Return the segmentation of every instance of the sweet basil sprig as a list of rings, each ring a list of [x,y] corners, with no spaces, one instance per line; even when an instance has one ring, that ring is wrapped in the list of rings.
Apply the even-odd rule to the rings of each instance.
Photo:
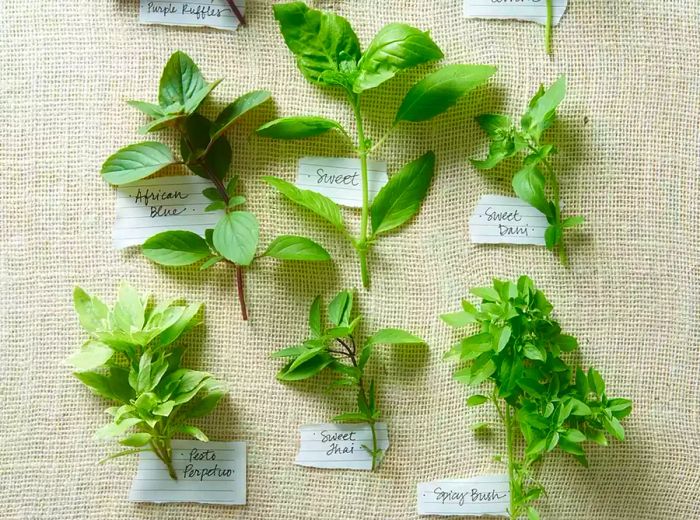
[[[104,162],[101,172],[105,180],[114,185],[121,185],[140,180],[173,165],[185,165],[191,172],[212,182],[213,186],[204,190],[202,194],[212,201],[205,211],[224,210],[224,214],[214,229],[207,230],[204,238],[193,232],[184,230],[162,232],[146,240],[142,247],[144,255],[156,263],[169,266],[183,266],[202,262],[200,269],[207,269],[220,262],[228,263],[235,268],[237,289],[243,320],[249,319],[244,294],[243,270],[263,255],[284,260],[325,261],[331,258],[324,248],[308,238],[288,235],[279,236],[258,256],[259,222],[253,213],[236,209],[247,200],[236,193],[237,179],[235,175],[226,183],[224,181],[230,169],[232,153],[230,145],[224,134],[240,117],[270,99],[270,92],[263,90],[253,91],[243,95],[223,109],[213,122],[196,111],[221,79],[207,84],[194,61],[179,50],[171,56],[165,67],[160,81],[158,105],[140,101],[128,101],[132,105],[153,119],[141,128],[143,134],[164,129],[174,129],[180,136],[180,159],[165,145],[152,140],[123,147]]]
[[[422,339],[403,330],[394,328],[381,329],[364,341],[360,341],[356,331],[361,319],[359,315],[353,318],[353,292],[345,290],[337,294],[327,308],[327,316],[332,326],[326,327],[322,318],[322,301],[320,295],[312,302],[309,317],[309,327],[312,335],[300,345],[282,349],[271,355],[276,358],[285,358],[289,360],[276,377],[281,381],[296,381],[308,379],[327,369],[335,373],[339,377],[331,383],[331,388],[341,386],[351,388],[357,392],[357,411],[342,413],[332,419],[338,422],[354,422],[367,423],[370,427],[372,435],[372,446],[362,446],[372,456],[372,471],[376,468],[382,455],[382,450],[378,448],[375,425],[381,415],[377,403],[375,382],[366,376],[365,370],[376,346],[381,344],[394,345],[402,344],[413,345],[425,344]]]
[[[354,31],[346,19],[332,13],[308,8],[302,1],[273,5],[275,17],[279,23],[282,35],[288,47],[296,57],[298,67],[306,79],[315,85],[338,88],[345,93],[356,122],[357,138],[356,150],[361,163],[362,209],[359,236],[355,238],[346,228],[340,209],[331,199],[312,191],[300,189],[283,179],[266,177],[266,181],[293,202],[308,209],[327,221],[352,243],[359,256],[363,286],[368,287],[370,282],[367,255],[372,245],[380,236],[404,224],[417,213],[427,193],[434,172],[435,154],[429,152],[406,165],[384,186],[370,206],[368,187],[367,160],[402,121],[416,122],[428,120],[447,110],[469,91],[482,84],[496,71],[495,67],[484,65],[449,65],[427,75],[410,89],[401,103],[387,134],[375,142],[365,134],[361,101],[364,93],[379,86],[402,71],[443,57],[443,53],[426,32],[404,24],[392,23],[381,29],[364,52]],[[336,129],[343,137],[350,138],[350,132],[338,122],[321,116],[282,117],[261,126],[257,131],[260,135],[280,139],[305,139]]]
[[[521,169],[516,172],[512,180],[512,186],[517,196],[543,213],[546,217],[549,225],[545,232],[546,247],[550,250],[557,250],[562,263],[568,266],[568,258],[562,235],[565,230],[582,224],[585,219],[581,216],[562,217],[559,182],[550,161],[550,156],[557,153],[557,149],[551,144],[543,142],[542,137],[545,130],[552,126],[556,117],[556,109],[566,95],[566,79],[562,75],[548,90],[541,86],[530,102],[527,110],[521,119],[520,128],[516,127],[508,116],[485,114],[479,116],[475,119],[492,140],[488,156],[485,160],[470,160],[477,169],[486,170],[494,168],[504,160],[525,153]],[[552,198],[547,198],[547,182],[551,188]]]
[[[531,504],[544,494],[544,488],[535,478],[533,465],[557,447],[588,467],[583,443],[590,440],[605,447],[608,443],[606,435],[624,441],[624,429],[619,421],[631,413],[632,401],[625,399],[608,397],[604,380],[598,371],[591,367],[585,372],[573,362],[567,354],[579,348],[575,337],[563,333],[558,322],[551,317],[553,306],[528,276],[521,276],[517,282],[494,280],[492,287],[471,288],[471,293],[480,298],[482,302],[476,306],[467,301],[462,301],[462,310],[441,316],[447,324],[456,328],[477,325],[477,332],[462,339],[446,354],[446,358],[469,362],[469,366],[456,371],[453,378],[467,386],[479,386],[488,381],[493,385],[490,393],[472,395],[466,400],[469,407],[492,402],[506,430],[507,464],[510,486],[510,518],[514,520],[527,513],[528,520],[539,520],[539,513]],[[488,425],[480,423],[472,428],[479,429]]]
[[[225,387],[208,373],[180,367],[185,346],[173,344],[191,328],[201,323],[201,304],[175,305],[170,301],[151,306],[147,296],[141,296],[127,284],[122,284],[119,290],[118,300],[112,311],[97,298],[76,287],[74,293],[74,304],[82,326],[91,337],[68,361],[79,370],[73,374],[94,393],[116,404],[105,411],[114,419],[95,432],[95,439],[101,440],[118,438],[119,444],[130,448],[111,455],[100,462],[144,451],[151,451],[165,464],[172,479],[178,479],[172,464],[171,438],[180,433],[207,442],[207,436],[190,421],[209,414],[226,393]]]

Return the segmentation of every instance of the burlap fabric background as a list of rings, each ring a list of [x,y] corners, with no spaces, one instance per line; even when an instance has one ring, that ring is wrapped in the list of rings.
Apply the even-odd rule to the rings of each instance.
[[[279,35],[268,1],[250,0],[249,27],[234,33],[137,24],[137,1],[1,1],[1,219],[0,394],[2,401],[0,468],[0,518],[415,518],[416,482],[499,470],[489,457],[503,448],[501,435],[479,440],[467,429],[470,422],[492,417],[488,410],[466,410],[464,388],[449,379],[453,367],[440,359],[454,337],[436,316],[455,307],[471,286],[527,272],[547,292],[565,329],[580,337],[583,362],[597,366],[608,379],[611,394],[632,397],[637,408],[627,422],[628,442],[590,451],[591,470],[584,470],[568,457],[548,457],[544,478],[551,496],[542,507],[546,519],[700,519],[700,385],[698,201],[698,120],[700,116],[700,11],[695,0],[574,0],[555,34],[556,55],[550,60],[543,55],[541,27],[533,24],[465,20],[458,0],[325,1],[316,3],[348,16],[365,45],[383,24],[399,20],[430,30],[450,62],[498,64],[495,80],[445,115],[429,123],[402,126],[380,151],[393,171],[430,148],[438,154],[438,172],[423,211],[408,227],[380,241],[372,257],[373,290],[357,292],[367,329],[398,325],[426,337],[431,349],[384,348],[375,360],[382,406],[390,428],[392,446],[379,472],[323,471],[293,466],[300,424],[326,420],[352,404],[351,396],[328,397],[321,384],[281,386],[273,376],[280,365],[267,354],[306,335],[306,311],[314,295],[361,284],[353,250],[323,223],[292,206],[259,181],[265,173],[294,179],[297,158],[303,155],[346,155],[351,152],[336,135],[299,143],[269,142],[251,134],[255,127],[275,114],[325,114],[350,125],[348,108],[333,95],[303,81]],[[246,277],[251,323],[241,322],[230,270],[165,269],[148,262],[136,248],[122,253],[111,248],[115,193],[97,174],[103,159],[119,147],[135,141],[143,117],[123,103],[128,98],[155,100],[159,71],[176,48],[190,53],[208,79],[225,78],[208,105],[215,109],[250,89],[268,87],[276,100],[230,132],[244,192],[262,224],[264,243],[279,233],[308,234],[327,246],[336,260],[332,267],[261,261]],[[105,420],[104,405],[73,378],[63,361],[84,339],[71,305],[71,289],[78,284],[111,302],[122,278],[161,297],[176,296],[207,302],[206,325],[189,335],[191,366],[208,369],[230,384],[231,396],[202,426],[213,439],[249,441],[248,506],[231,508],[196,505],[138,505],[125,501],[137,459],[95,465],[113,447],[93,441],[90,436]],[[567,209],[588,216],[587,225],[569,239],[573,267],[567,271],[543,248],[470,245],[467,218],[482,193],[509,193],[510,168],[485,176],[470,168],[466,158],[484,153],[487,142],[472,117],[484,111],[520,112],[540,81],[551,82],[561,72],[571,81],[559,122],[550,135],[561,151],[556,163]],[[366,96],[370,135],[382,135],[412,76],[407,75]]]

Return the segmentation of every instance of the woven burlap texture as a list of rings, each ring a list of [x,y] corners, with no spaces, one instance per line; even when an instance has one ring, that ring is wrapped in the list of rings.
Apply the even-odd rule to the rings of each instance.
[[[401,326],[426,338],[431,349],[382,348],[374,362],[382,409],[390,426],[391,448],[378,473],[308,469],[293,465],[300,424],[323,421],[352,406],[352,395],[329,396],[320,383],[283,385],[274,380],[279,364],[269,353],[305,337],[307,308],[314,296],[361,285],[353,249],[320,220],[296,208],[260,181],[268,173],[293,180],[298,158],[304,155],[348,156],[352,151],[337,134],[303,142],[273,142],[253,135],[254,128],[275,115],[322,114],[352,126],[348,107],[337,95],[310,85],[300,75],[280,36],[268,1],[249,0],[248,26],[235,33],[138,24],[136,0],[61,0],[38,2],[6,0],[0,3],[1,186],[0,295],[1,496],[0,518],[407,519],[416,517],[416,482],[500,471],[490,456],[503,450],[502,434],[476,439],[468,424],[494,416],[487,410],[466,410],[467,389],[450,379],[453,366],[441,358],[455,337],[437,315],[456,308],[471,286],[487,284],[491,278],[529,274],[549,295],[564,329],[580,338],[583,361],[603,371],[611,394],[633,398],[636,410],[626,423],[628,441],[590,450],[590,470],[563,456],[548,456],[542,476],[550,495],[541,505],[544,519],[658,520],[700,518],[700,385],[698,198],[700,94],[700,15],[697,0],[573,0],[554,37],[554,58],[544,56],[541,25],[463,19],[459,0],[317,1],[350,19],[364,46],[385,23],[401,21],[429,30],[446,54],[445,63],[490,63],[500,68],[492,82],[431,123],[401,125],[380,151],[392,171],[430,149],[438,159],[435,179],[420,215],[400,231],[380,240],[371,257],[373,287],[357,293],[366,332],[382,326]],[[97,174],[104,159],[118,148],[141,139],[135,131],[145,118],[123,102],[128,99],[155,100],[160,70],[176,48],[191,54],[208,79],[225,78],[206,106],[211,112],[248,90],[270,88],[275,100],[233,128],[234,165],[250,208],[260,218],[264,243],[280,233],[308,235],[325,245],[334,257],[333,265],[308,265],[262,260],[246,276],[251,322],[241,322],[230,269],[161,268],[146,260],[137,248],[115,252],[110,243],[116,193]],[[231,386],[230,398],[201,424],[212,439],[248,441],[248,505],[241,507],[133,504],[125,501],[137,460],[125,458],[103,466],[95,463],[115,447],[94,441],[91,433],[106,421],[105,404],[74,379],[64,360],[85,338],[72,309],[71,292],[76,284],[112,303],[120,279],[163,298],[180,296],[206,302],[206,325],[188,335],[190,366],[211,371]],[[560,151],[556,161],[567,211],[588,216],[586,226],[568,237],[573,267],[565,270],[545,248],[470,245],[467,221],[479,197],[486,193],[508,193],[513,164],[486,175],[472,169],[466,158],[484,154],[488,143],[472,117],[487,110],[519,114],[540,82],[550,82],[565,72],[571,85],[556,127],[548,134]],[[371,136],[382,136],[414,74],[409,73],[368,94],[364,104]],[[350,223],[357,225],[357,211],[348,210]]]

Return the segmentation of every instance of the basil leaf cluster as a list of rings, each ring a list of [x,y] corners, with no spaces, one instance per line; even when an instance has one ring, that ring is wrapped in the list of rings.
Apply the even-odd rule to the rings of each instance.
[[[382,455],[382,450],[378,448],[375,426],[380,417],[374,380],[369,381],[365,371],[376,345],[423,345],[424,341],[411,333],[395,328],[381,329],[361,342],[356,331],[362,317],[358,315],[353,317],[353,303],[354,297],[351,291],[345,290],[338,293],[328,305],[326,312],[330,327],[322,318],[322,301],[320,296],[313,301],[309,314],[310,336],[299,345],[282,349],[272,354],[273,358],[282,358],[288,361],[276,376],[280,381],[289,382],[306,380],[319,374],[325,370],[333,372],[336,377],[331,384],[331,388],[348,387],[357,392],[357,410],[340,414],[332,419],[338,422],[357,422],[369,424],[372,435],[372,446],[362,446],[372,456],[372,471],[376,468]]]
[[[476,326],[476,332],[463,338],[446,353],[445,358],[468,363],[454,373],[454,379],[468,386],[479,386],[488,381],[492,387],[491,393],[471,395],[467,401],[467,406],[478,406],[489,402],[493,404],[506,430],[507,460],[511,499],[509,511],[512,520],[527,512],[529,518],[539,519],[539,513],[532,505],[545,491],[534,475],[533,464],[557,448],[571,455],[584,466],[588,466],[584,446],[589,441],[605,446],[609,444],[606,435],[624,441],[624,429],[620,421],[632,412],[632,402],[626,398],[609,398],[602,375],[592,367],[586,372],[573,361],[571,353],[579,349],[576,338],[563,332],[560,325],[552,316],[553,306],[529,277],[521,276],[516,283],[494,279],[491,287],[472,288],[470,292],[481,300],[477,306],[465,300],[461,310],[443,315],[442,320],[453,328]],[[482,422],[476,428],[485,427]]]
[[[202,304],[174,305],[171,301],[151,306],[148,296],[142,296],[126,283],[121,284],[115,307],[110,310],[102,301],[79,288],[74,290],[74,305],[82,326],[91,337],[67,361],[78,370],[73,374],[94,393],[114,403],[106,412],[112,416],[112,421],[95,432],[95,440],[118,439],[118,443],[129,448],[109,456],[104,461],[138,452],[151,451],[165,464],[172,479],[178,479],[172,464],[171,438],[177,434],[184,434],[205,442],[209,439],[200,429],[191,424],[192,420],[209,414],[226,393],[226,388],[209,373],[181,367],[185,346],[174,344],[183,334],[201,323]]]

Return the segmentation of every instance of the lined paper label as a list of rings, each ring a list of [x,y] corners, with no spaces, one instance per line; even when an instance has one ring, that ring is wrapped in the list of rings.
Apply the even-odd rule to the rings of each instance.
[[[464,16],[474,18],[505,19],[512,19],[536,22],[544,25],[546,22],[546,0],[464,0]],[[553,0],[553,25],[557,25],[564,14],[567,7],[567,0]]]
[[[518,244],[545,245],[544,233],[549,224],[544,214],[519,198],[496,195],[483,195],[479,201],[476,208],[469,221],[470,239],[474,243],[498,244]]]
[[[133,481],[128,500],[138,502],[191,502],[219,504],[242,505],[246,503],[246,442],[203,442],[191,440],[174,440],[172,458],[177,480],[171,479],[165,466],[152,451],[139,453],[139,463],[137,473]]]
[[[239,26],[239,21],[230,5],[234,0],[194,0],[188,1],[172,0],[168,1],[160,0],[140,0],[140,7],[139,22],[145,24],[154,24],[209,27],[226,30],[234,30]],[[242,14],[245,6],[245,0],[236,0],[234,4]]]
[[[295,464],[311,467],[331,469],[347,469],[372,470],[372,458],[369,452],[363,446],[372,449],[372,436],[370,426],[366,424],[313,424],[301,426],[300,430],[301,438],[299,451],[295,460]],[[375,423],[378,442],[377,447],[385,452],[389,447],[388,431],[386,423]]]
[[[116,217],[113,229],[113,246],[118,249],[141,244],[147,239],[160,232],[171,230],[184,230],[191,231],[203,236],[206,229],[213,228],[224,214],[223,210],[208,212],[203,211],[212,202],[201,194],[203,190],[213,186],[210,182],[197,176],[170,176],[143,180],[117,188]]]
[[[508,516],[508,510],[510,499],[508,475],[486,475],[467,479],[441,480],[418,484],[417,488],[418,500],[418,515],[431,515],[492,516]]]
[[[311,190],[326,196],[340,205],[358,208],[362,208],[362,197],[361,164],[359,159],[322,157],[305,157],[300,159],[296,182],[296,186],[303,189]],[[388,181],[386,161],[368,160],[368,194],[370,203]]]

